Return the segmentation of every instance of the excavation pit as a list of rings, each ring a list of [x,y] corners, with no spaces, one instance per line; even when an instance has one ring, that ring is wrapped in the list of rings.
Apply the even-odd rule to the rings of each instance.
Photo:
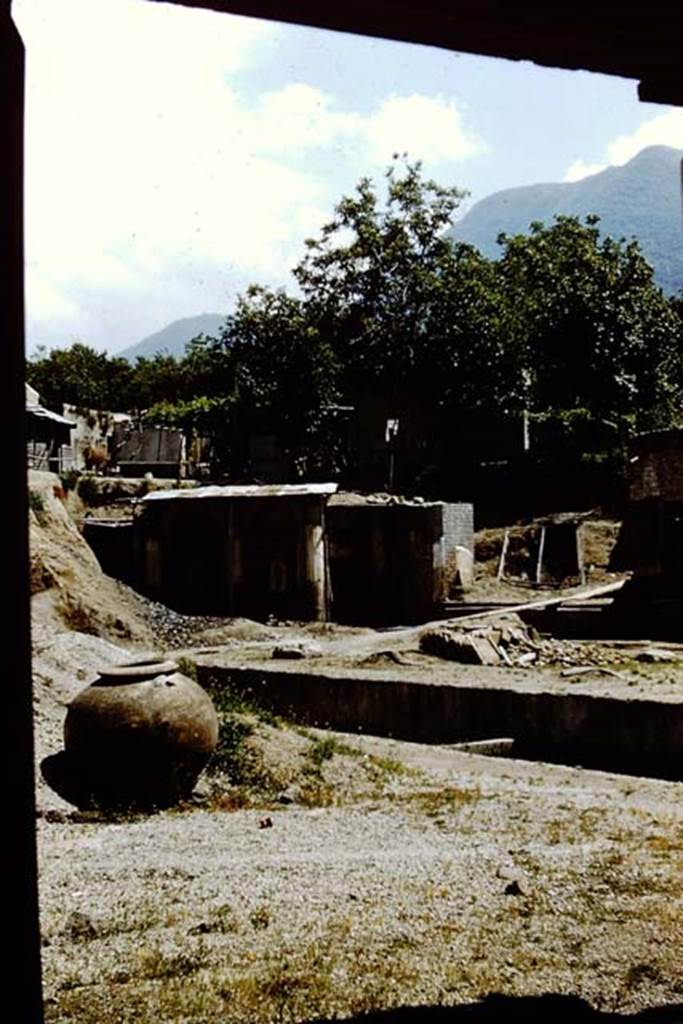
[[[642,676],[624,674],[563,677],[560,671],[539,669],[528,672],[514,669],[450,665],[431,668],[396,665],[396,670],[321,665],[319,660],[274,665],[263,659],[241,664],[233,652],[196,656],[198,681],[215,693],[228,689],[250,704],[302,724],[354,734],[368,734],[428,744],[456,746],[472,752],[673,780],[683,779],[680,754],[683,743],[683,684],[669,666],[657,666],[658,671]]]

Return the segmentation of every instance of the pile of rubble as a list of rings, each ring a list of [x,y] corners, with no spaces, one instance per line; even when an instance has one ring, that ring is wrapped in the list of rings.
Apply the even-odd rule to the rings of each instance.
[[[519,668],[542,667],[582,667],[588,665],[596,667],[625,664],[633,659],[634,652],[602,644],[562,640],[540,636],[534,628],[524,623],[518,615],[508,613],[492,619],[470,621],[466,623],[446,623],[425,630],[420,637],[420,649],[423,653],[464,664],[505,666]]]

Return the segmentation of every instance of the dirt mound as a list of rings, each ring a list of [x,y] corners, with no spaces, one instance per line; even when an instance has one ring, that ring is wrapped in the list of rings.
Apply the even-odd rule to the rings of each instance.
[[[608,573],[611,553],[616,543],[620,527],[620,521],[601,518],[592,518],[585,514],[568,515],[537,519],[530,522],[509,527],[481,529],[475,534],[475,547],[477,574],[479,578],[496,576],[499,570],[502,550],[507,535],[506,563],[505,572],[507,577],[522,581],[532,579],[537,555],[538,535],[542,526],[557,524],[564,520],[580,522],[580,539],[587,576],[591,581],[600,582]]]
[[[62,487],[58,477],[48,473],[31,472],[29,476],[30,536],[30,576],[33,618],[37,625],[51,623],[84,633],[137,645],[153,646],[156,638],[146,619],[142,603],[130,589],[104,575],[94,554],[83,539],[65,507]]]

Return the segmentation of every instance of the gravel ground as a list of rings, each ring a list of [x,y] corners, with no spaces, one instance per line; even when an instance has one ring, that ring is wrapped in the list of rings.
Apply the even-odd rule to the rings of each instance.
[[[249,742],[281,789],[235,795],[221,776],[200,780],[195,801],[162,815],[107,817],[74,811],[38,777],[37,800],[46,1021],[88,1024],[111,1022],[283,1022],[345,1017],[397,1007],[469,1007],[494,994],[510,997],[504,1016],[521,1006],[528,1021],[533,1015],[524,998],[552,994],[578,997],[604,1021],[646,1020],[646,1009],[662,1007],[656,1023],[683,1022],[681,953],[683,880],[683,810],[680,784],[470,755],[442,748],[365,737],[352,739],[259,722]],[[299,639],[329,649],[333,664],[382,664],[415,657],[413,636],[313,625],[304,627],[183,617],[104,577],[55,498],[55,480],[33,478],[44,504],[31,519],[34,602],[34,701],[37,760],[60,750],[65,706],[101,666],[155,647],[228,645],[247,661],[271,656],[274,644]],[[676,666],[645,666],[659,688],[681,683]],[[534,1000],[533,1020],[559,1019]],[[529,669],[518,685],[532,685],[540,671]],[[612,687],[610,679],[565,685]],[[640,669],[629,665],[627,671],[641,683]]]
[[[398,1006],[470,1004],[495,993],[514,997],[572,993],[603,1012],[633,1013],[654,1006],[670,1006],[669,1020],[683,1020],[675,1006],[683,999],[680,950],[683,933],[683,809],[679,784],[455,753],[447,749],[366,737],[352,741],[357,750],[334,752],[321,769],[329,784],[322,807],[268,802],[243,810],[225,811],[205,784],[203,803],[152,816],[105,820],[75,812],[40,784],[38,824],[47,1021],[280,1021],[338,1017]],[[50,720],[56,728],[64,699],[83,684],[68,673],[96,659],[119,657],[121,651],[93,637],[43,635],[38,641],[40,729]],[[264,748],[280,746],[291,741],[290,729],[270,727],[264,733]],[[362,775],[366,763],[375,767],[371,785],[355,789],[342,780]],[[54,728],[42,741],[48,747],[57,740]]]

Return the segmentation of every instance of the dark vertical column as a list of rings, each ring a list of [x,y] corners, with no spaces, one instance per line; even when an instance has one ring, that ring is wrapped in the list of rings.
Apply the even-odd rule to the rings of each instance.
[[[0,0],[0,417],[3,457],[4,511],[6,535],[3,564],[4,605],[3,684],[5,711],[3,718],[3,748],[11,759],[4,773],[3,799],[7,828],[2,846],[10,861],[3,873],[8,898],[2,929],[8,938],[5,1000],[14,1021],[36,1024],[42,1020],[42,1011],[36,858],[30,646],[24,373],[23,230],[23,139],[24,47],[10,16],[10,0]]]

